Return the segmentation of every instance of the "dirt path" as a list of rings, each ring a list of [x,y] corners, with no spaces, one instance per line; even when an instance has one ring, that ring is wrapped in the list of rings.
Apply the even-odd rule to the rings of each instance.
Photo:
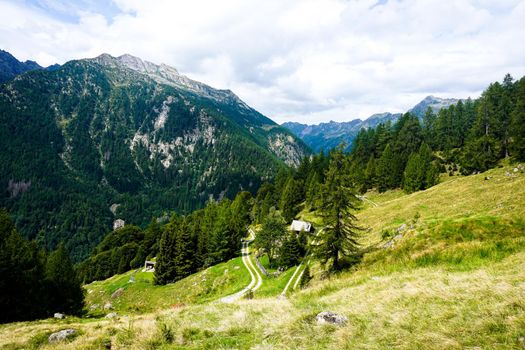
[[[293,287],[294,291],[297,287],[302,277],[304,272],[304,268],[303,267],[307,265],[310,259],[310,250],[308,250],[305,255],[302,261],[297,267],[281,293],[279,297],[281,298],[285,298],[288,290],[294,281]],[[313,245],[317,242],[317,238],[319,234],[324,230],[320,229],[316,234],[312,242]]]
[[[251,278],[249,285],[244,288],[240,291],[236,293],[227,296],[220,299],[221,302],[227,303],[231,303],[241,298],[245,295],[250,291],[254,292],[259,289],[262,284],[262,278],[258,270],[254,265],[250,257],[249,244],[253,241],[255,236],[254,232],[250,229],[249,231],[250,235],[250,239],[242,239],[242,249],[241,251],[243,263],[250,274]]]

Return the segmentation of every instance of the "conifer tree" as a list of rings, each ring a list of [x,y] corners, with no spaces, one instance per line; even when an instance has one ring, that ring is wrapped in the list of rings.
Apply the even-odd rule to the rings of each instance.
[[[383,192],[387,190],[395,187],[395,181],[396,165],[394,164],[395,160],[390,144],[388,144],[382,154],[377,165],[376,173],[377,177],[377,184],[379,192]]]
[[[430,106],[427,109],[423,118],[423,133],[424,139],[428,144],[435,145],[436,139],[436,125],[437,117],[436,115]]]
[[[301,289],[305,288],[308,284],[312,278],[310,271],[310,270],[308,263],[305,267],[304,271],[301,278],[300,285]]]
[[[297,265],[301,257],[299,248],[297,244],[297,241],[293,235],[289,234],[284,240],[279,250],[279,265],[287,268],[292,266]]]
[[[286,234],[285,222],[281,215],[277,211],[273,210],[265,219],[262,224],[261,230],[257,234],[254,243],[255,247],[263,248],[269,259],[270,266],[273,266],[274,262],[274,257],[276,256],[277,250]]]
[[[525,78],[521,78],[516,84],[515,90],[516,94],[516,102],[512,114],[511,128],[512,132],[512,140],[511,149],[513,158],[520,161],[525,161]]]
[[[335,271],[340,270],[341,266],[340,261],[341,257],[350,255],[358,250],[358,245],[357,238],[359,229],[355,224],[356,218],[351,211],[356,209],[357,198],[350,187],[347,175],[347,158],[344,156],[342,147],[339,147],[331,153],[331,160],[325,178],[325,182],[321,187],[321,193],[319,210],[322,220],[323,226],[323,230],[319,235],[318,243],[315,247],[317,255],[320,257],[323,264],[331,263],[330,270]]]
[[[189,275],[195,271],[192,270],[193,264],[194,248],[193,242],[188,224],[188,220],[186,217],[177,228],[176,234],[177,240],[176,238],[175,254],[174,259],[176,271],[176,279],[181,279]]]
[[[422,188],[424,176],[425,173],[421,163],[421,159],[419,153],[412,153],[409,159],[406,167],[404,173],[404,185],[403,187],[406,192],[411,193],[419,190]]]
[[[180,220],[177,216],[173,216],[169,223],[165,228],[160,240],[159,249],[159,254],[157,255],[157,259],[155,267],[155,278],[154,280],[155,284],[162,285],[174,282],[177,278],[177,274],[175,261],[176,251],[175,247],[176,245],[176,230],[178,229],[179,221]]]
[[[279,207],[282,211],[282,215],[286,222],[292,221],[298,211],[297,206],[301,201],[302,197],[297,183],[292,176],[290,176],[283,190],[281,198]]]
[[[5,210],[0,209],[0,307],[0,323],[33,319],[46,316],[48,303],[48,293],[45,288],[43,267],[45,258],[39,253],[35,244],[25,240],[19,235]]]
[[[375,159],[373,155],[371,155],[367,163],[367,164],[365,172],[365,184],[364,188],[366,190],[362,192],[365,192],[369,189],[374,188],[376,184],[376,164]]]
[[[83,305],[83,292],[80,281],[78,279],[72,263],[67,253],[63,244],[60,244],[56,250],[50,254],[47,260],[45,268],[45,276],[47,284],[47,289],[49,296],[49,308],[55,312],[63,312],[69,314],[78,314],[82,311]]]

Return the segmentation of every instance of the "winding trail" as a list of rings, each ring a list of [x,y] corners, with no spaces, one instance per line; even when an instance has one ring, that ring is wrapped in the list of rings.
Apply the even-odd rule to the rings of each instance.
[[[254,292],[259,289],[262,284],[262,278],[258,270],[254,265],[250,257],[249,244],[254,241],[255,235],[253,230],[249,229],[250,237],[249,239],[242,239],[242,249],[241,251],[243,264],[244,264],[251,276],[251,280],[249,284],[239,292],[226,296],[220,299],[221,302],[228,303],[232,303],[237,300],[241,298],[245,295],[250,291]]]
[[[311,256],[310,253],[310,248],[306,253],[301,263],[297,267],[278,298],[286,298],[287,291],[294,281],[295,279],[295,283],[293,285],[293,290],[296,289],[304,273],[304,266],[308,264]],[[324,230],[320,229],[316,234],[312,243],[313,244],[317,243],[317,238],[319,234]]]

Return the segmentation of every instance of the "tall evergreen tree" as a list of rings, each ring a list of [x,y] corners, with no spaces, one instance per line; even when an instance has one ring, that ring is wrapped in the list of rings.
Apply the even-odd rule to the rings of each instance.
[[[406,192],[411,193],[417,191],[421,189],[423,185],[424,175],[425,174],[419,153],[412,153],[409,159],[406,167],[404,173],[404,182],[403,187]]]
[[[301,257],[300,250],[298,246],[296,238],[290,233],[283,241],[281,246],[279,250],[279,265],[286,268],[297,265]]]
[[[263,249],[267,255],[269,260],[270,266],[274,266],[274,258],[276,257],[278,248],[281,245],[286,233],[285,222],[282,217],[277,211],[273,210],[264,220],[261,228],[257,234],[254,243],[255,246]]]
[[[329,167],[325,177],[325,183],[321,186],[320,213],[323,225],[323,230],[319,235],[319,239],[315,249],[323,264],[331,263],[330,270],[335,271],[341,268],[340,260],[342,256],[347,256],[358,251],[358,245],[357,238],[359,229],[355,224],[356,218],[351,211],[356,209],[357,198],[349,186],[347,174],[347,159],[343,153],[342,146],[331,152],[331,158]]]
[[[81,285],[69,256],[66,251],[64,245],[60,244],[54,252],[50,254],[47,260],[45,268],[45,275],[48,291],[50,297],[49,304],[50,310],[62,312],[69,314],[77,314],[81,313],[83,306],[83,291]]]
[[[174,282],[177,278],[177,273],[175,260],[176,252],[176,232],[180,223],[180,219],[176,216],[173,216],[168,224],[164,229],[159,246],[159,254],[157,255],[157,259],[155,267],[155,276],[154,280],[155,284],[162,285]]]
[[[188,222],[189,221],[186,217],[177,228],[176,234],[175,253],[174,259],[175,263],[176,273],[176,279],[181,279],[193,273],[193,259],[195,252],[195,248],[193,245],[193,241],[190,230]]]
[[[297,181],[291,175],[287,181],[281,196],[280,202],[279,206],[282,212],[282,215],[286,222],[292,221],[295,216],[298,212],[298,205],[302,200],[301,192],[298,185]]]
[[[525,78],[521,78],[516,84],[515,90],[516,94],[516,102],[512,113],[511,130],[512,140],[511,149],[513,158],[520,161],[525,161]]]
[[[434,145],[436,141],[436,123],[437,117],[430,105],[427,109],[423,118],[423,134],[425,142],[429,144]]]
[[[383,192],[387,190],[395,187],[395,179],[396,167],[394,155],[391,149],[390,143],[388,144],[382,154],[378,162],[376,172],[377,180],[377,184],[379,192]]]

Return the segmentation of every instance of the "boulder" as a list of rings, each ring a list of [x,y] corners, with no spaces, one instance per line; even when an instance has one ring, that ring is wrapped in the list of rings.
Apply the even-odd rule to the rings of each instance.
[[[48,341],[50,343],[55,343],[63,341],[76,334],[77,333],[75,329],[66,329],[53,333],[49,336]]]
[[[402,224],[401,226],[397,228],[396,232],[399,233],[400,233],[406,230],[407,229],[407,225],[406,224]]]
[[[124,291],[124,289],[122,288],[118,288],[111,296],[111,298],[116,298],[120,296],[121,296]]]
[[[338,314],[329,311],[325,311],[320,313],[316,316],[316,320],[318,324],[328,324],[343,325],[347,323],[348,319],[348,318],[342,315]]]
[[[117,318],[119,316],[118,313],[114,312],[112,312],[108,314],[104,317],[110,319]]]
[[[387,242],[383,245],[384,250],[385,249],[386,249],[390,248],[394,246],[394,242],[395,241],[391,240]]]
[[[54,318],[59,319],[64,319],[65,317],[65,315],[61,313],[54,313]]]
[[[109,302],[107,302],[106,304],[105,302],[103,309],[106,310],[111,310],[113,309],[113,305]]]
[[[90,310],[95,310],[99,308],[101,306],[98,304],[94,304],[90,306]]]

